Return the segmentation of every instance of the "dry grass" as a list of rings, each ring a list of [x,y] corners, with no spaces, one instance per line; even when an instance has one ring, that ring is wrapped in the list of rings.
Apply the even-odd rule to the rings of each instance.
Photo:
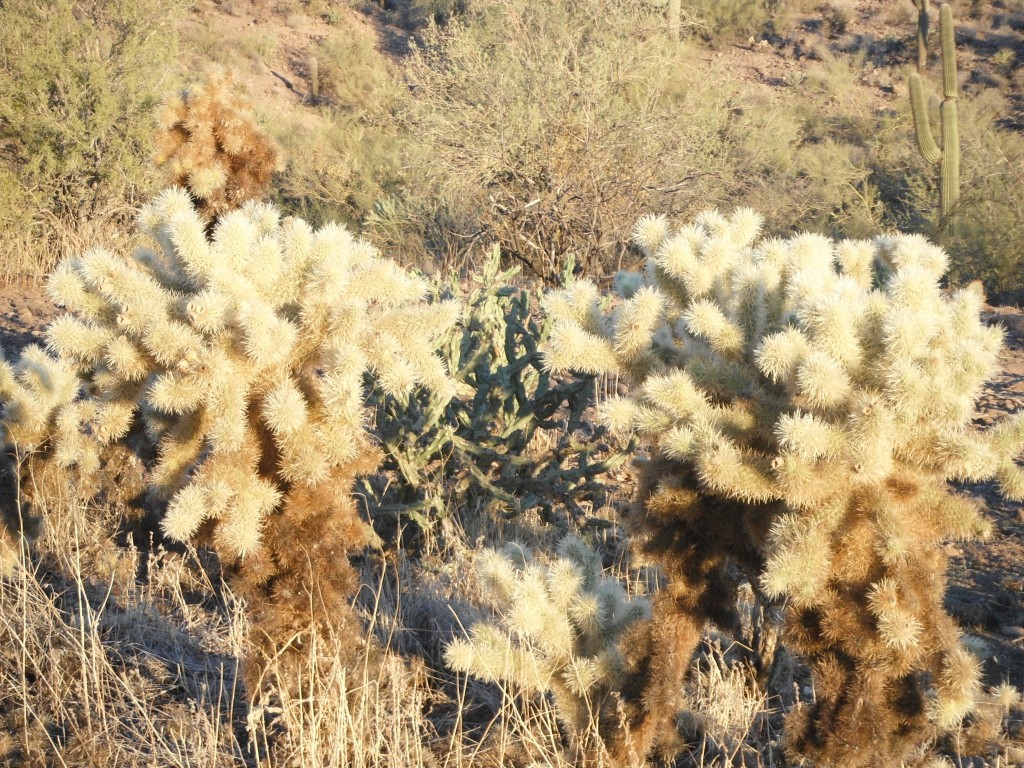
[[[571,754],[550,701],[451,674],[441,662],[445,642],[485,616],[470,573],[473,557],[482,547],[515,538],[537,549],[552,548],[558,533],[534,520],[501,521],[473,513],[448,521],[431,550],[414,559],[399,555],[367,557],[362,566],[363,590],[358,600],[371,642],[354,669],[336,661],[341,638],[315,634],[295,640],[309,645],[307,668],[298,675],[306,688],[296,687],[295,668],[270,664],[261,694],[252,699],[242,687],[238,670],[250,632],[243,604],[218,580],[216,564],[205,553],[119,546],[110,538],[118,514],[65,497],[52,487],[35,501],[48,522],[43,533],[11,576],[0,581],[0,764],[35,766],[304,766],[381,766],[578,765],[582,755]],[[764,700],[747,689],[746,673],[728,666],[723,655],[695,676],[693,700],[718,735],[707,743],[741,745]],[[647,582],[621,567],[620,573],[637,591]],[[606,765],[597,746],[589,753],[590,765]]]

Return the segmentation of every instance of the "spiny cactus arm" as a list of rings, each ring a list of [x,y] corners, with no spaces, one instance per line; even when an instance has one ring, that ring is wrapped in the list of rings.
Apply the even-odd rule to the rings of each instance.
[[[471,674],[489,682],[511,683],[530,693],[542,693],[548,690],[551,681],[558,672],[558,668],[545,657],[532,649],[512,642],[510,637],[499,628],[485,623],[478,623],[472,628],[470,638],[457,638],[447,645],[445,651],[445,663],[454,670]]]
[[[162,282],[175,288],[199,287],[205,284],[217,266],[214,250],[205,233],[205,224],[194,208],[187,192],[179,187],[173,187],[165,190],[155,199],[141,208],[135,220],[140,232],[153,238],[160,247],[160,253],[145,261],[159,276]]]
[[[708,442],[698,448],[695,462],[698,475],[703,486],[714,494],[749,504],[764,504],[780,499],[780,492],[771,471],[771,461],[763,455],[737,446],[726,439],[720,438]]]
[[[574,371],[593,374],[614,373],[619,370],[619,363],[612,346],[607,339],[589,332],[575,324],[561,323],[556,321],[543,357],[548,369],[554,371]]]
[[[103,358],[106,347],[114,339],[114,335],[106,328],[91,322],[81,320],[68,313],[54,319],[47,328],[46,333],[47,348],[53,354],[86,370],[98,364]]]
[[[954,26],[953,21],[952,8],[949,3],[943,3],[940,7],[940,37],[942,57],[942,68],[943,92],[945,99],[954,99],[957,95],[958,88]]]
[[[743,353],[745,340],[743,330],[729,318],[725,314],[717,303],[704,299],[692,302],[683,316],[690,334],[707,342],[711,349],[727,359],[738,359]]]
[[[941,202],[941,208],[945,215],[952,211],[959,199],[960,187],[960,149],[957,108],[957,104],[955,99],[950,98],[943,101],[940,107],[940,118],[942,129],[942,160],[940,170]]]
[[[843,454],[847,443],[847,436],[845,432],[832,423],[811,413],[804,413],[798,410],[793,413],[783,413],[774,426],[774,433],[782,454],[791,454],[804,462],[814,462],[820,459],[834,459]]]
[[[158,439],[157,460],[151,472],[150,482],[161,495],[169,498],[187,482],[189,471],[198,460],[202,452],[207,418],[201,413],[189,413],[168,423],[166,428],[155,419],[148,419],[149,426],[159,428]]]
[[[936,163],[941,160],[942,152],[935,140],[931,130],[927,106],[923,91],[922,77],[915,72],[909,75],[908,79],[912,111],[914,121],[915,135],[919,149],[923,158],[930,163]]]
[[[918,646],[924,627],[913,612],[903,605],[903,596],[896,581],[887,577],[874,583],[868,593],[868,607],[876,618],[879,632],[884,643],[891,651],[904,652]]]
[[[941,728],[949,728],[958,725],[971,710],[981,689],[981,668],[979,659],[964,647],[958,647],[946,655],[942,662],[941,673],[936,681],[936,697],[930,702],[931,716]]]
[[[84,320],[103,323],[112,322],[117,318],[111,306],[104,298],[88,289],[80,274],[79,259],[67,258],[59,263],[47,279],[46,290],[49,297],[56,305],[76,314]]]
[[[613,321],[614,330],[613,345],[615,356],[625,368],[640,364],[641,354],[649,348],[654,331],[661,315],[664,301],[660,293],[652,288],[641,288],[633,296],[620,304],[615,313]]]
[[[540,648],[557,664],[569,657],[573,649],[573,631],[567,617],[552,604],[548,581],[545,577],[547,570],[537,563],[528,563],[517,575],[512,594],[512,603],[508,608],[507,621],[509,628],[516,636],[528,639],[533,644]]]
[[[773,524],[769,535],[770,553],[761,581],[761,587],[768,596],[774,598],[789,597],[797,607],[811,607],[817,601],[830,576],[831,556],[831,533],[836,520],[829,520],[827,514],[810,515],[786,514],[779,517]]]
[[[51,357],[39,345],[30,345],[24,349],[18,362],[3,376],[6,389],[12,390],[4,407],[4,418],[7,428],[8,437],[20,447],[33,448],[47,438],[47,425],[60,408],[75,401],[79,394],[80,382],[76,370],[62,361]]]
[[[250,475],[242,486],[236,489],[227,509],[219,520],[214,536],[217,546],[229,556],[242,558],[255,552],[260,547],[262,530],[267,515],[278,506],[281,500],[281,493],[276,484],[254,475]]]

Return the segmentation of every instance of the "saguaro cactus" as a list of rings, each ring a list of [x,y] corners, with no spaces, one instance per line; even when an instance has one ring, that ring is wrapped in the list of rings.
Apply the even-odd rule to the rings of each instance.
[[[928,0],[912,0],[918,11],[917,32],[916,36],[917,46],[917,69],[918,73],[922,73],[926,70],[928,57],[927,40],[929,29],[929,9]]]
[[[940,198],[942,219],[946,220],[952,213],[959,198],[959,175],[960,153],[957,110],[957,80],[956,57],[952,11],[949,3],[943,3],[940,10],[940,22],[943,98],[940,108],[941,147],[936,143],[931,130],[921,76],[916,71],[909,75],[910,96],[918,147],[925,161],[940,165]],[[924,10],[926,15],[926,0],[919,0]]]
[[[317,57],[311,56],[309,59],[309,73],[310,99],[313,104],[319,103],[319,69]]]
[[[681,0],[668,0],[667,9],[667,18],[669,33],[672,39],[676,41],[680,40],[681,10]]]
[[[1024,418],[1019,416],[982,433],[967,428],[984,380],[995,370],[1003,332],[979,322],[983,295],[976,285],[947,296],[939,287],[948,255],[917,235],[835,243],[818,235],[759,240],[760,217],[749,210],[727,217],[712,211],[673,233],[663,217],[644,218],[634,237],[649,259],[645,284],[610,302],[586,281],[551,296],[547,304],[556,321],[548,351],[551,368],[623,373],[637,385],[629,397],[609,400],[602,410],[609,427],[646,438],[653,446],[651,460],[642,467],[637,509],[628,521],[645,556],[660,563],[668,584],[654,599],[653,617],[628,643],[631,667],[622,697],[632,724],[622,749],[640,759],[671,728],[683,677],[705,622],[738,629],[736,567],[765,598],[788,598],[784,642],[810,662],[817,698],[787,719],[787,751],[822,766],[894,765],[936,732],[956,726],[972,708],[978,689],[979,662],[959,643],[960,630],[943,609],[946,561],[940,542],[984,536],[990,526],[976,501],[951,491],[948,479],[997,479],[1006,498],[1024,499],[1024,474],[1014,460],[1024,442]]]

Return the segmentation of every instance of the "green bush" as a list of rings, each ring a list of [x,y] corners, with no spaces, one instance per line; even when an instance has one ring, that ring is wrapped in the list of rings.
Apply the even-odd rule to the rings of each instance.
[[[586,422],[584,416],[594,397],[594,376],[552,376],[544,367],[540,350],[551,330],[551,322],[540,310],[539,290],[514,285],[519,268],[499,269],[499,254],[496,248],[472,277],[469,292],[463,299],[462,323],[446,335],[440,350],[461,391],[455,398],[422,390],[397,398],[376,389],[370,399],[376,407],[375,432],[401,482],[390,483],[380,494],[367,489],[371,514],[380,519],[386,515],[414,520],[424,534],[430,535],[439,519],[458,510],[480,508],[510,517],[536,508],[545,522],[565,513],[578,523],[585,523],[583,501],[595,508],[603,505],[607,491],[602,476],[627,460],[628,451],[611,446],[605,431]],[[457,278],[442,285],[439,296],[464,296]]]
[[[78,247],[112,225],[127,224],[139,199],[152,190],[157,176],[150,161],[154,111],[160,95],[171,88],[176,47],[175,13],[156,0],[118,0],[111,2],[60,0],[45,3],[11,0],[0,8],[0,177],[18,176],[18,181],[0,197],[0,246],[6,272],[43,273],[68,249]]]

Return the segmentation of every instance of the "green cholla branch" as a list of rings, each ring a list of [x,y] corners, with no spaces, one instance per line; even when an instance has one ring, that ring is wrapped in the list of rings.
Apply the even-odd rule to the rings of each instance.
[[[958,89],[956,63],[956,55],[952,11],[949,3],[943,3],[940,10],[940,27],[943,91],[943,98],[940,109],[941,149],[932,135],[920,71],[911,73],[909,77],[910,98],[914,122],[916,139],[923,158],[928,162],[940,165],[940,197],[942,218],[946,219],[951,215],[958,201],[960,184],[959,173],[960,152],[956,98]],[[927,24],[927,0],[919,1]]]
[[[860,766],[896,761],[935,728],[952,728],[971,709],[978,672],[959,644],[959,630],[943,609],[945,561],[939,542],[985,536],[991,527],[976,501],[950,492],[948,480],[997,480],[1006,498],[1022,499],[1024,474],[1014,460],[1024,443],[1024,418],[1019,416],[983,433],[969,429],[976,399],[997,365],[1003,332],[978,320],[984,298],[977,284],[947,295],[940,287],[948,255],[918,235],[898,235],[838,243],[817,235],[759,240],[760,216],[744,209],[727,217],[712,211],[674,232],[663,217],[644,217],[633,234],[648,261],[644,285],[620,279],[631,291],[610,301],[585,282],[551,296],[546,304],[556,323],[546,354],[550,368],[620,372],[635,384],[629,396],[605,402],[601,416],[611,429],[649,440],[655,451],[640,473],[642,510],[630,523],[646,555],[662,564],[670,587],[656,597],[650,636],[673,639],[652,641],[630,665],[634,677],[625,693],[634,742],[623,747],[642,757],[670,723],[681,678],[706,620],[730,630],[739,627],[730,562],[744,571],[762,600],[787,598],[786,642],[811,663],[818,700],[789,716],[788,750],[824,765]],[[566,342],[583,334],[589,339],[587,351]]]
[[[514,285],[520,267],[501,269],[499,249],[494,248],[472,281],[467,295],[456,280],[438,290],[438,295],[460,296],[463,322],[445,336],[440,350],[461,392],[454,399],[435,391],[418,391],[402,399],[374,393],[377,410],[374,428],[389,459],[401,473],[404,483],[391,483],[385,495],[368,490],[373,515],[394,511],[416,521],[425,531],[450,508],[463,505],[472,494],[506,515],[539,508],[546,517],[560,504],[576,517],[583,515],[582,500],[601,506],[602,475],[625,462],[629,452],[602,445],[602,430],[582,436],[584,411],[591,405],[595,378],[586,375],[553,377],[544,368],[540,350],[551,331],[551,321],[540,312],[537,292]]]
[[[333,223],[315,231],[298,218],[282,220],[274,207],[256,202],[220,216],[210,235],[185,190],[169,189],[139,213],[139,229],[153,241],[126,260],[101,247],[61,263],[48,281],[51,297],[71,312],[50,325],[47,342],[56,359],[30,348],[15,368],[2,368],[10,440],[18,446],[49,440],[58,463],[91,469],[99,446],[122,439],[137,424],[157,453],[147,478],[156,495],[168,502],[160,526],[171,539],[213,545],[257,615],[253,623],[272,645],[287,641],[311,619],[344,622],[357,578],[343,554],[364,546],[373,535],[359,519],[351,493],[355,475],[374,469],[380,455],[367,438],[363,388],[367,374],[393,396],[404,396],[421,384],[450,396],[455,389],[435,349],[459,316],[454,302],[426,303],[427,283],[380,256],[374,247]],[[77,400],[78,375],[87,383],[87,394]]]
[[[558,546],[558,558],[546,563],[536,562],[525,548],[511,543],[503,551],[485,550],[476,561],[479,587],[496,613],[497,623],[479,623],[473,626],[469,638],[452,640],[444,655],[450,667],[490,682],[501,682],[528,694],[551,694],[561,720],[577,743],[594,733],[601,720],[608,693],[620,685],[625,668],[618,642],[626,629],[650,614],[647,600],[629,597],[620,582],[602,571],[599,555],[578,536],[569,535]]]

